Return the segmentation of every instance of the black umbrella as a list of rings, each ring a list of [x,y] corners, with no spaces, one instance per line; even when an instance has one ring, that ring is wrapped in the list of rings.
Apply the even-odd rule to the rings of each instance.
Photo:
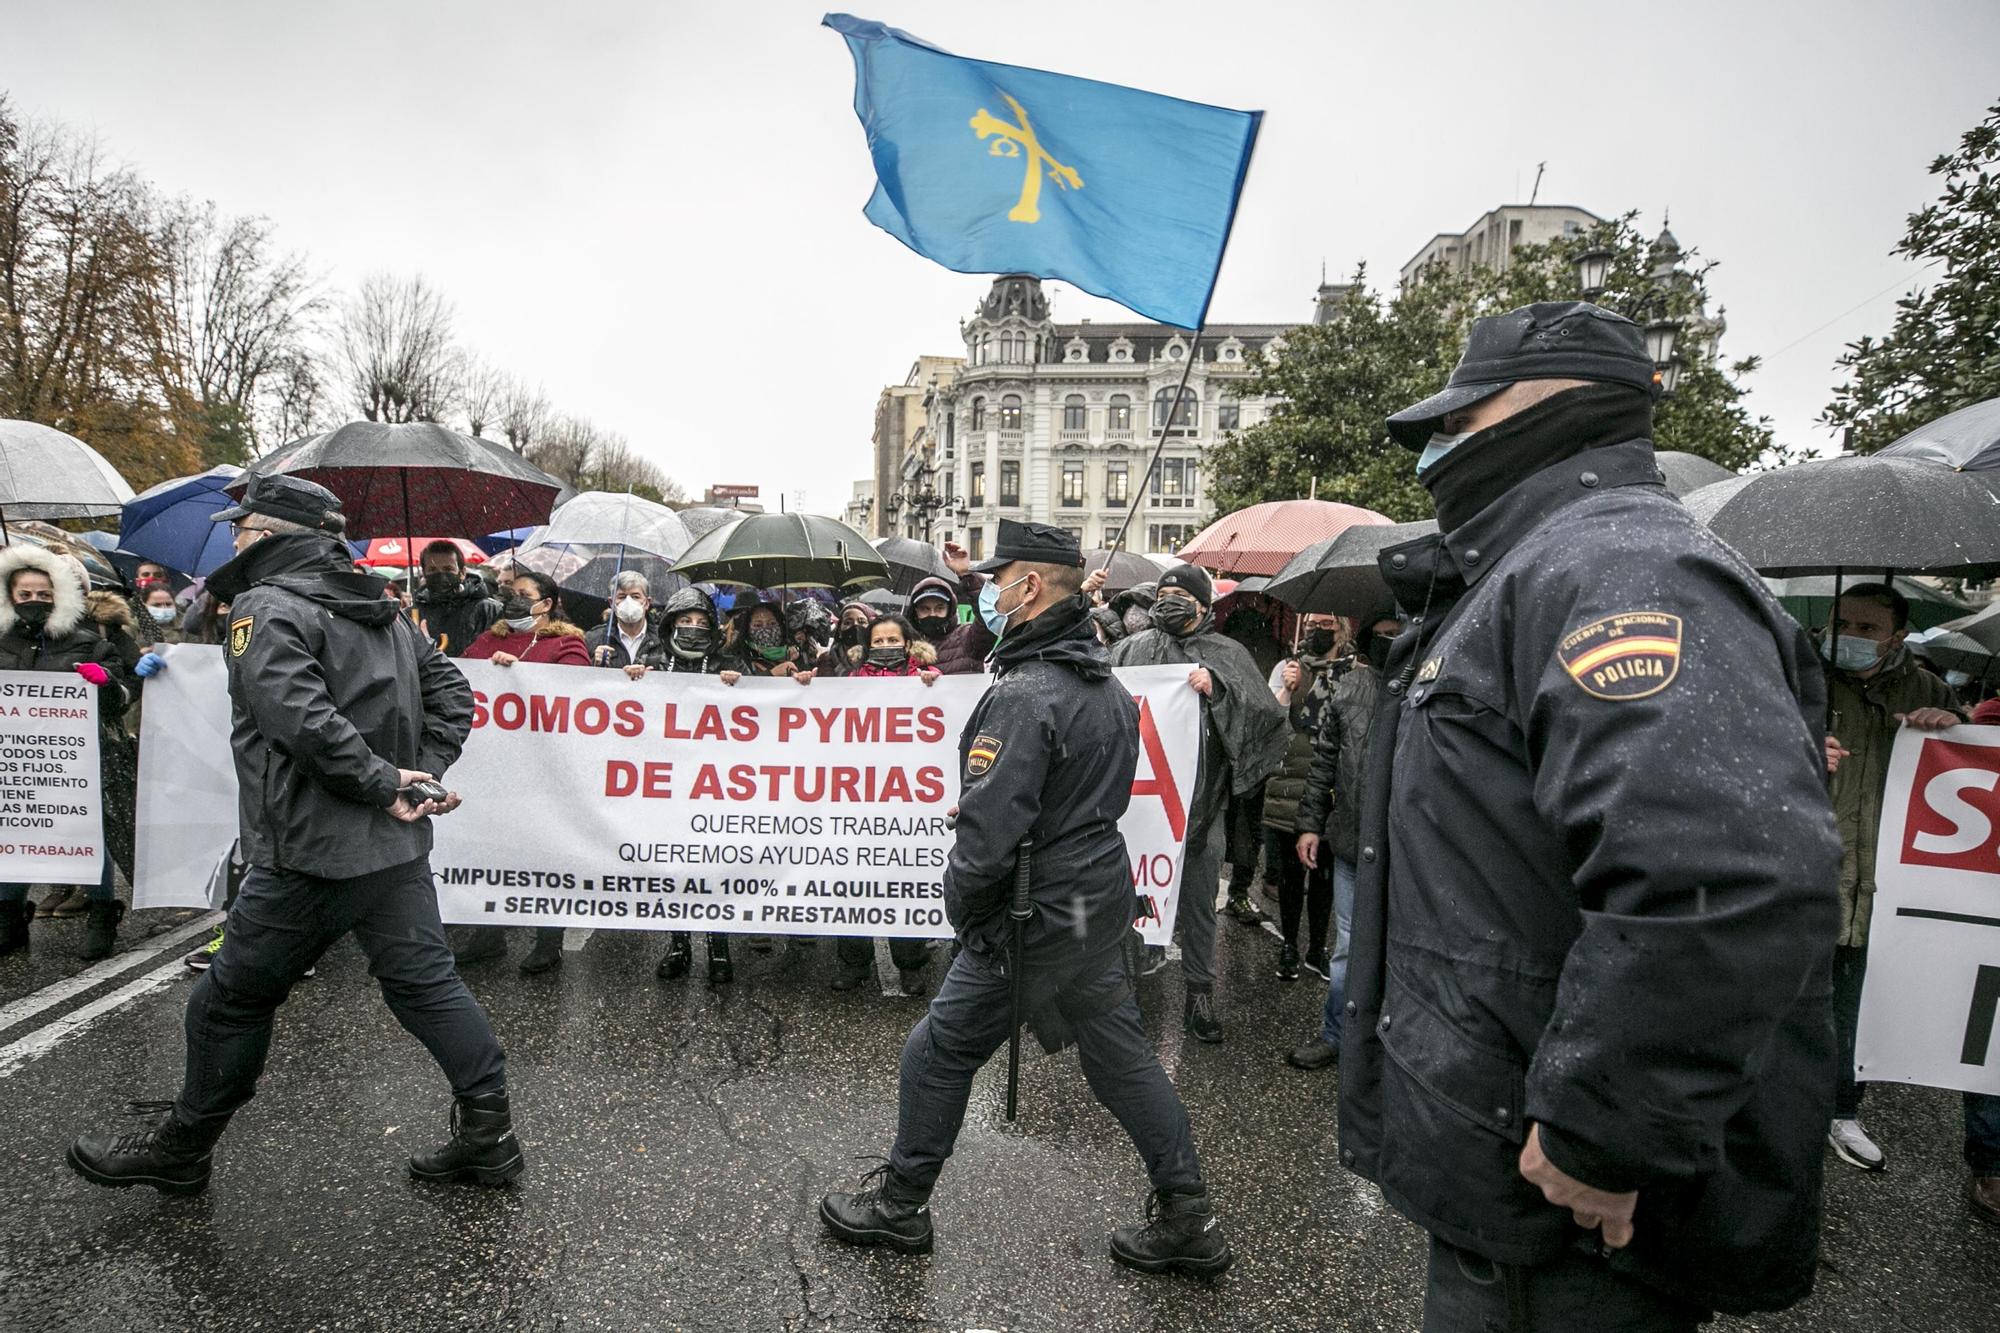
[[[341,497],[349,538],[425,533],[471,538],[509,529],[545,523],[565,489],[561,483],[506,448],[429,423],[389,424],[356,420],[327,433],[289,444],[251,463],[244,476],[228,486],[230,494],[241,495],[251,475],[283,473],[314,481]]]
[[[1358,524],[1303,550],[1272,578],[1264,593],[1304,614],[1366,615],[1390,603],[1391,593],[1378,568],[1378,556],[1387,549],[1438,532],[1435,521],[1389,525]]]
[[[880,613],[899,613],[905,611],[907,604],[907,597],[886,587],[869,590],[860,596],[859,601]]]
[[[2000,499],[1978,478],[1926,463],[1874,455],[1830,458],[1731,479],[1694,492],[1683,500],[1689,511],[1763,574],[1780,577],[1865,570],[1986,578],[2000,572]]]
[[[1959,670],[1976,677],[1983,683],[1992,674],[1996,652],[1965,634],[1946,630],[1940,630],[1920,640],[1913,637],[1909,642],[1911,649],[1942,670]]]
[[[1656,460],[1670,493],[1681,498],[1706,486],[1730,479],[1736,474],[1709,459],[1693,454],[1672,450],[1656,452]]]
[[[766,588],[860,588],[888,581],[888,566],[863,535],[838,520],[814,515],[782,513],[751,515],[701,536],[687,549],[673,571],[694,582]]]
[[[890,536],[876,539],[873,543],[874,548],[888,566],[891,591],[907,596],[918,583],[929,578],[941,578],[956,588],[960,585],[958,576],[945,562],[940,551],[930,544],[907,538]]]
[[[2000,602],[1994,602],[1979,612],[1944,624],[1939,628],[1944,632],[1963,636],[1990,653],[2000,654]]]
[[[1961,409],[1909,432],[1879,452],[1877,457],[1898,457],[1939,464],[1963,471],[1980,471],[2000,469],[2000,398],[1995,398]]]
[[[1121,548],[1115,551],[1098,548],[1084,551],[1086,575],[1108,566],[1109,573],[1103,590],[1107,596],[1141,584],[1157,581],[1162,571],[1155,563],[1143,556]]]

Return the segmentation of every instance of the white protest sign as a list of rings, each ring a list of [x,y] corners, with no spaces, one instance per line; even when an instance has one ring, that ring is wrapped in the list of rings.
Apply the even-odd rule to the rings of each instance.
[[[100,792],[97,688],[71,672],[0,671],[0,881],[13,883],[96,884],[102,876],[104,855]]]
[[[445,782],[465,798],[460,810],[435,820],[434,866],[444,920],[465,923],[945,937],[941,879],[952,838],[944,817],[959,796],[958,736],[990,677],[943,677],[930,687],[916,680],[744,680],[732,688],[713,677],[655,673],[635,682],[615,670],[461,661],[477,700],[473,731]],[[209,905],[218,864],[233,840],[235,808],[219,650],[209,649],[198,671],[179,673],[184,647],[149,687],[142,754],[168,728],[157,788],[141,772],[139,901],[144,905]],[[1149,943],[1171,936],[1198,752],[1199,702],[1179,667],[1121,669],[1116,675],[1141,702],[1141,745],[1132,803],[1120,825],[1132,859],[1134,891],[1150,908],[1138,923]]]
[[[2000,1009],[2000,728],[1960,726],[1934,734],[1902,729],[1891,755],[1876,858],[1876,891],[1869,928],[1867,969],[1857,1034],[1856,1075],[1861,1081],[1915,1083],[1974,1092],[2000,1093],[2000,1034],[1995,1031],[1996,1009]]]

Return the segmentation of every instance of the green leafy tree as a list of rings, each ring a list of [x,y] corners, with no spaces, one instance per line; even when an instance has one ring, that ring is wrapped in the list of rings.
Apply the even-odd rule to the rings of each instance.
[[[1363,505],[1403,522],[1430,516],[1433,503],[1414,476],[1412,456],[1387,435],[1385,417],[1441,389],[1461,354],[1472,319],[1534,302],[1576,299],[1578,256],[1601,245],[1613,255],[1600,303],[1640,320],[1670,319],[1682,322],[1681,377],[1674,393],[1656,407],[1654,438],[1659,447],[1697,453],[1734,470],[1790,458],[1774,444],[1768,420],[1750,415],[1738,380],[1758,367],[1754,357],[1719,366],[1707,356],[1717,326],[1704,320],[1706,265],[1687,267],[1691,252],[1644,240],[1629,214],[1582,235],[1516,249],[1504,273],[1477,267],[1462,273],[1438,264],[1388,298],[1367,287],[1365,266],[1356,270],[1352,289],[1328,321],[1289,332],[1275,355],[1266,353],[1238,393],[1274,397],[1281,405],[1269,419],[1233,433],[1209,455],[1210,482],[1220,511],[1308,494]]]
[[[1944,181],[1939,199],[1908,217],[1905,235],[1892,253],[1943,268],[1936,282],[1898,300],[1892,331],[1880,338],[1864,337],[1851,344],[1835,365],[1849,376],[1823,414],[1824,423],[1847,430],[1849,446],[1860,452],[1873,452],[1923,424],[1961,408],[2000,395],[2000,104],[1994,105],[1980,123],[1962,135],[1959,151],[1935,158],[1929,172]]]

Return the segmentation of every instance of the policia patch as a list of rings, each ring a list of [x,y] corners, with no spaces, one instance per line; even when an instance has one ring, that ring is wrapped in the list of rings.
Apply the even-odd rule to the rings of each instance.
[[[241,657],[249,645],[254,623],[254,617],[245,617],[231,621],[228,640],[231,657]]]
[[[1001,740],[989,734],[982,734],[976,737],[968,751],[966,763],[967,772],[970,777],[978,777],[988,771],[999,755],[1002,745]]]
[[[1677,676],[1682,648],[1682,619],[1676,616],[1650,610],[1608,616],[1586,625],[1565,636],[1558,646],[1558,658],[1574,682],[1592,697],[1612,701],[1625,701],[1649,697],[1667,688]]]

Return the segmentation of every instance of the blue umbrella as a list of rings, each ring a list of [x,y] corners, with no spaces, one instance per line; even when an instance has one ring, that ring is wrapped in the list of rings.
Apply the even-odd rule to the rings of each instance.
[[[210,516],[232,503],[222,489],[242,474],[241,468],[223,464],[198,475],[169,480],[145,491],[123,506],[119,542],[120,549],[154,561],[187,575],[207,575],[234,555],[229,525],[214,523]]]
[[[472,538],[475,545],[490,556],[497,555],[506,550],[524,545],[541,533],[545,525],[535,525],[505,530],[482,536]]]

